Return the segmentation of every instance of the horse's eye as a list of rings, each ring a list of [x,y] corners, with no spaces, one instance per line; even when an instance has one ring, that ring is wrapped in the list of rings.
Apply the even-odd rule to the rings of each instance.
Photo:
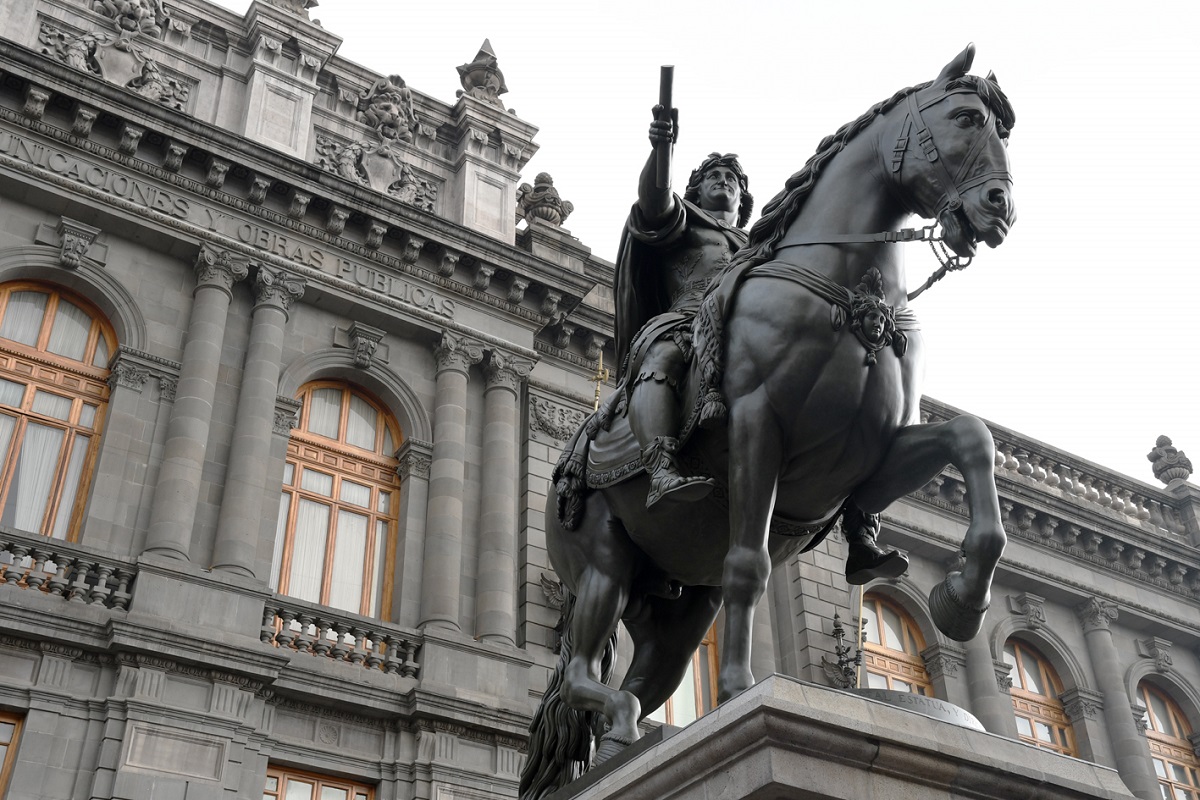
[[[962,127],[967,127],[975,124],[976,118],[974,114],[965,111],[959,113],[955,118],[957,123]]]

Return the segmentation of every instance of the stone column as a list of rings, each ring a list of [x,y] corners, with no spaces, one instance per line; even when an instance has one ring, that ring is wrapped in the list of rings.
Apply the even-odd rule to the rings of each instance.
[[[987,731],[1014,739],[1018,737],[1011,697],[1001,689],[1001,678],[985,636],[979,634],[965,644],[965,666],[971,705],[970,711],[979,719]],[[1003,678],[1006,688],[1012,684],[1006,673]]]
[[[195,265],[197,281],[185,342],[183,359],[165,445],[163,459],[152,503],[150,525],[144,552],[188,560],[193,524],[196,514],[212,414],[214,397],[232,286],[248,274],[247,264],[232,259],[228,253],[203,247]]]
[[[399,462],[397,472],[401,480],[399,517],[400,527],[397,548],[398,571],[393,577],[392,611],[389,619],[405,627],[417,627],[420,623],[420,611],[422,592],[422,576],[432,448],[432,443],[407,438],[396,454]]]
[[[445,331],[434,351],[437,367],[434,418],[434,438],[430,472],[426,536],[423,558],[420,626],[460,631],[463,512],[462,496],[465,472],[467,387],[470,366],[482,361],[482,347],[477,343]]]
[[[1103,696],[1103,712],[1117,768],[1122,779],[1133,794],[1144,800],[1159,800],[1161,796],[1146,740],[1140,733],[1131,709],[1132,703],[1126,691],[1122,674],[1120,657],[1113,641],[1110,625],[1118,616],[1117,604],[1093,596],[1075,609],[1084,632],[1089,658],[1096,676],[1097,686]]]
[[[481,521],[477,573],[476,610],[476,630],[478,639],[515,646],[517,486],[518,461],[516,435],[521,381],[529,375],[533,365],[532,361],[492,351],[485,366],[486,378],[483,451]]]
[[[304,292],[304,280],[264,264],[259,266],[255,280],[256,297],[235,418],[234,428],[213,556],[213,569],[254,577],[264,497],[268,495],[263,480],[268,471],[275,420],[276,397],[288,309]],[[275,493],[269,494],[276,503]]]

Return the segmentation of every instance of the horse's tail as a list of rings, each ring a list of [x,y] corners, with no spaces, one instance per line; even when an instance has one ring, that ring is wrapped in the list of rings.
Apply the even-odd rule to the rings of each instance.
[[[571,622],[575,605],[575,595],[568,590],[563,609],[563,630],[558,662],[551,676],[541,703],[535,713],[531,724],[527,758],[521,773],[519,795],[520,800],[539,800],[576,779],[586,771],[590,762],[596,722],[599,716],[596,712],[584,712],[568,707],[560,696],[566,669],[572,657],[573,641]],[[611,679],[616,659],[616,631],[608,640],[602,660],[601,680],[606,683]]]

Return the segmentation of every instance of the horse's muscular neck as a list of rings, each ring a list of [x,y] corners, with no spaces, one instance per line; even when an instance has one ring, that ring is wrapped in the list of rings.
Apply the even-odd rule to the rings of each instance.
[[[885,168],[879,145],[882,130],[888,126],[881,119],[845,146],[844,150],[830,161],[781,242],[780,247],[826,235],[849,234],[871,234],[899,228],[908,215],[886,187]],[[904,304],[906,291],[903,267],[898,247],[893,244],[812,245],[780,252],[782,260],[816,269],[840,284],[852,288],[858,284],[866,267],[875,266],[882,274],[889,301],[894,304]]]

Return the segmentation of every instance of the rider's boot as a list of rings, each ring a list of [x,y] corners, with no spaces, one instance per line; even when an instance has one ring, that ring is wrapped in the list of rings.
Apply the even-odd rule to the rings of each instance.
[[[656,436],[642,452],[642,459],[650,478],[650,490],[647,497],[646,509],[650,509],[663,498],[681,502],[691,502],[705,497],[713,490],[715,483],[714,479],[697,476],[685,476],[680,473],[676,457],[679,446],[679,441],[675,437]]]
[[[904,574],[909,566],[908,559],[896,550],[885,550],[878,546],[877,537],[881,526],[879,514],[866,514],[849,501],[843,517],[843,527],[849,547],[845,570],[847,583],[851,585],[862,585],[876,578],[894,578]]]

